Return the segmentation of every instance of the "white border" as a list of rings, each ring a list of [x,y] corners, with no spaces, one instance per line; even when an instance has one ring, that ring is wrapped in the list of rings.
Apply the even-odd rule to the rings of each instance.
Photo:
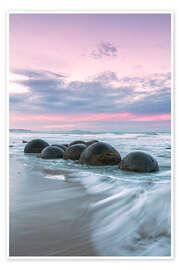
[[[111,10],[97,10],[99,9],[93,10],[94,9],[88,10],[66,10],[44,10],[30,10],[26,11],[9,9],[7,12],[7,15],[14,14],[172,14],[175,12],[172,10],[153,10],[149,11],[141,10],[128,11],[124,10],[125,11]]]
[[[174,181],[175,177],[174,171],[175,172],[174,168],[175,164],[174,147],[175,132],[174,127],[174,123],[175,117],[174,119],[175,114],[174,105],[174,49],[175,51],[174,42],[174,15],[175,14],[171,13],[171,254],[172,258],[175,258],[174,246],[175,246],[174,242],[175,238],[174,231],[175,230],[174,225],[174,219],[175,207],[174,202],[175,194],[175,190],[174,185],[175,185]]]
[[[7,213],[9,213],[9,176],[6,188],[7,199],[6,202],[7,208],[6,215],[7,226],[8,228],[6,231],[6,258],[9,260],[19,260],[23,261],[32,260],[54,260],[58,261],[65,260],[73,260],[77,261],[82,260],[92,260],[96,261],[100,259],[101,260],[130,260],[135,261],[139,260],[144,261],[151,260],[160,261],[173,260],[175,259],[174,252],[174,238],[175,240],[174,231],[174,199],[175,195],[174,182],[174,140],[175,138],[174,129],[174,68],[174,10],[166,10],[165,11],[159,10],[152,11],[140,10],[129,11],[113,10],[104,10],[104,11],[96,9],[97,10],[72,10],[74,11],[66,10],[61,11],[55,10],[30,10],[26,11],[9,9],[6,13],[6,44],[7,48],[6,55],[6,87],[8,95],[6,96],[7,108],[8,108],[7,115],[7,132],[9,135],[9,93],[8,91],[9,87],[7,87],[9,83],[9,15],[14,14],[170,14],[171,16],[171,167],[172,165],[171,172],[171,256],[9,256],[9,216]],[[9,137],[6,142],[7,150],[7,157],[9,157]],[[7,167],[6,175],[9,175],[9,161]]]

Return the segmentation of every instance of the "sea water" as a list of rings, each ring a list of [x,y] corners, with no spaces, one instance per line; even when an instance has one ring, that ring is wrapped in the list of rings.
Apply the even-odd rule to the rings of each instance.
[[[100,195],[99,200],[92,201],[88,207],[91,214],[91,242],[96,251],[97,256],[171,256],[171,138],[170,133],[161,132],[137,133],[92,133],[80,132],[68,133],[16,132],[10,132],[9,152],[10,160],[20,160],[23,166],[31,168],[35,170],[43,167],[46,172],[44,176],[46,183],[53,181],[66,181],[66,175],[71,183],[81,183],[84,188],[84,192],[91,195]],[[81,165],[69,160],[58,159],[54,160],[45,160],[37,157],[37,155],[27,155],[23,152],[25,144],[21,140],[28,140],[39,138],[46,140],[50,144],[64,144],[69,143],[75,140],[97,140],[108,143],[118,150],[122,158],[132,151],[142,151],[151,154],[158,162],[160,171],[152,173],[139,173],[123,171],[116,166],[93,166]],[[21,183],[17,183],[18,180],[11,177],[10,182],[10,195]],[[47,172],[57,172],[61,169],[66,174],[50,173]],[[68,196],[74,196],[74,194],[68,194]]]

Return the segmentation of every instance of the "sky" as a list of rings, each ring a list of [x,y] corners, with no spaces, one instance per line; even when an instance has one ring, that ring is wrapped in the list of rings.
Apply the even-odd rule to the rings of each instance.
[[[9,88],[10,128],[40,130],[78,130],[101,131],[169,131],[171,119],[171,14],[154,14],[9,14]]]

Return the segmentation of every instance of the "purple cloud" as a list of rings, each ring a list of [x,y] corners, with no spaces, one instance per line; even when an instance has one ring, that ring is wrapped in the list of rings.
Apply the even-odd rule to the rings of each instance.
[[[43,70],[39,70],[33,71],[35,70],[21,69],[15,69],[11,71],[12,73],[25,76],[29,78],[48,78],[46,77],[53,78],[64,78],[68,77],[68,75],[64,73],[60,72],[62,73],[56,73],[51,71]]]
[[[89,112],[98,113],[102,112],[117,113],[129,112],[137,114],[165,114],[170,113],[171,98],[170,89],[170,73],[159,74],[153,74],[146,77],[128,77],[119,79],[115,73],[108,71],[95,76],[91,81],[79,81],[65,82],[63,78],[51,78],[47,77],[43,79],[40,71],[34,71],[36,74],[39,73],[39,77],[32,78],[30,73],[28,80],[17,81],[18,83],[28,88],[29,92],[16,94],[14,93],[10,95],[10,108],[13,112],[48,113],[85,113]],[[112,81],[117,83],[117,87],[108,83]],[[143,88],[144,90],[139,91],[139,87]],[[126,84],[121,84],[121,82],[126,82]]]
[[[119,80],[115,72],[107,71],[105,71],[99,74],[95,74],[97,75],[91,77],[92,80],[104,83],[104,84],[107,83],[115,81],[118,81]]]
[[[95,59],[100,59],[104,57],[112,57],[117,56],[118,48],[115,46],[110,42],[102,42],[100,43],[99,43],[96,49],[92,51],[90,55]]]

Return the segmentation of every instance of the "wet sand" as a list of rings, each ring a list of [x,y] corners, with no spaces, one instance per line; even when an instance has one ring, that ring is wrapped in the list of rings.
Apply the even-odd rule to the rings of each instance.
[[[68,178],[68,173],[57,171],[52,171],[41,168],[35,169],[28,166],[25,167],[21,162],[21,161],[10,160],[10,214],[9,255],[12,256],[98,256],[91,242],[91,213],[88,208],[91,202],[96,201],[97,197],[88,195],[83,187],[80,183],[75,183],[67,182]],[[47,179],[44,175],[49,174],[55,175],[62,173],[66,179],[66,181]],[[16,185],[13,183],[16,177]]]

